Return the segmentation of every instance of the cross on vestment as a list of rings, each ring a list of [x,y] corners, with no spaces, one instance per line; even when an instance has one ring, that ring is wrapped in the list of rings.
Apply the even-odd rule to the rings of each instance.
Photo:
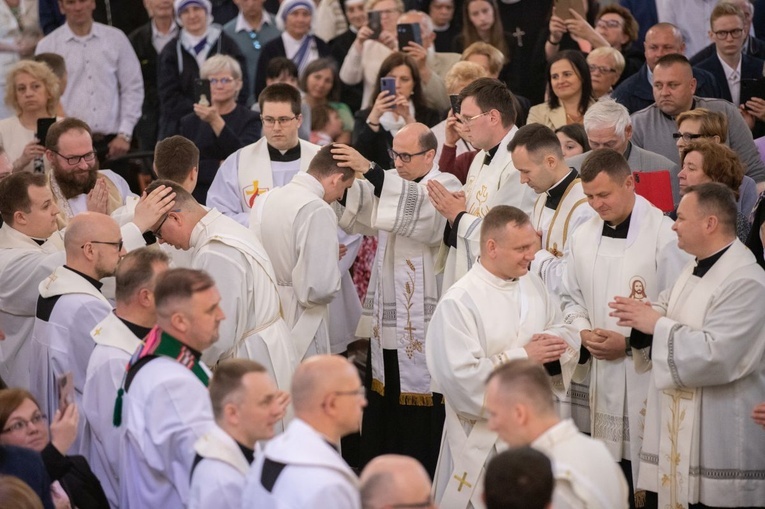
[[[95,331],[93,333],[94,336],[97,336],[101,334],[102,328],[98,327],[100,328],[95,329]]]
[[[56,280],[57,280],[57,277],[54,272],[53,274],[52,274],[48,277],[48,281],[46,285],[46,289],[49,289],[50,285]]]
[[[459,482],[459,486],[457,490],[459,493],[465,484],[468,488],[472,488],[472,484],[468,482],[467,483],[466,477],[467,479],[467,472],[464,472],[462,477],[461,478],[457,475],[455,473],[454,478]]]
[[[511,35],[517,39],[518,48],[523,46],[523,37],[526,33],[519,27],[516,27],[516,29]]]

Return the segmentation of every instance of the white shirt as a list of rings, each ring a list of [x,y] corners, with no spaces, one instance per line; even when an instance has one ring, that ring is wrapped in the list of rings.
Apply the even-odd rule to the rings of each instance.
[[[732,103],[737,106],[740,104],[740,93],[741,71],[742,58],[740,58],[735,69],[731,67],[717,54],[717,57],[721,64],[726,77],[729,90],[731,95]]]
[[[260,24],[256,27],[254,27],[247,22],[241,12],[238,15],[236,19],[235,32],[246,31],[248,32],[253,31],[259,32],[263,27],[264,24],[275,25],[271,15],[267,11],[263,10]]]
[[[166,44],[178,35],[179,29],[178,25],[173,22],[170,29],[166,34],[159,31],[153,19],[151,23],[152,37],[152,43],[158,55],[161,53]]]

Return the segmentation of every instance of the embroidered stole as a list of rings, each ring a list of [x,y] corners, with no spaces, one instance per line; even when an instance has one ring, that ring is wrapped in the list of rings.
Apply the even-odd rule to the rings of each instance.
[[[587,199],[583,195],[580,178],[575,178],[568,186],[564,192],[563,196],[554,212],[552,219],[548,228],[543,231],[543,248],[558,258],[563,256],[565,245],[569,237],[569,224],[577,207],[587,204]],[[536,201],[532,217],[532,223],[539,232],[547,198],[547,194],[541,193]]]

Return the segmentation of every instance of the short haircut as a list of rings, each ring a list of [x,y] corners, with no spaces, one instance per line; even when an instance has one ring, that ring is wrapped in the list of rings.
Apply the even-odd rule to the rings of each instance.
[[[713,182],[717,182],[725,185],[732,191],[737,199],[739,195],[739,187],[741,186],[745,172],[743,166],[737,153],[733,150],[725,145],[706,139],[700,139],[689,142],[681,152],[681,163],[683,163],[687,155],[692,152],[697,152],[703,157],[703,165],[702,170],[706,176],[710,178]]]
[[[330,70],[333,77],[333,82],[332,87],[326,98],[330,101],[338,101],[339,99],[341,84],[338,73],[338,68],[336,62],[331,58],[326,57],[315,60],[308,64],[299,79],[299,86],[302,91],[307,92],[307,80],[310,75],[325,70]]]
[[[154,164],[158,178],[163,179],[171,180],[175,182],[182,183],[186,180],[193,169],[199,167],[200,152],[196,145],[190,140],[180,135],[174,135],[160,141],[156,144],[154,154]]]
[[[477,63],[465,61],[459,61],[454,64],[446,75],[444,81],[447,91],[452,92],[454,87],[463,83],[468,83],[487,76],[486,70]],[[459,94],[461,90],[452,93]]]
[[[154,292],[155,304],[158,314],[168,314],[174,310],[168,309],[172,306],[184,302],[188,302],[193,296],[196,293],[205,291],[215,286],[215,282],[209,274],[204,271],[192,269],[181,268],[177,268],[166,271],[158,276],[156,282]]]
[[[237,60],[230,56],[222,54],[216,54],[204,61],[200,69],[200,78],[207,79],[211,75],[225,72],[229,72],[235,80],[242,79],[242,71],[241,66]]]
[[[420,134],[418,138],[418,143],[421,151],[438,150],[438,141],[434,133],[429,129]]]
[[[687,120],[694,120],[700,122],[699,134],[705,137],[710,138],[718,136],[721,143],[725,143],[727,139],[728,127],[728,121],[725,113],[710,110],[703,108],[696,108],[696,109],[685,111],[676,116],[676,124],[679,130],[682,123]]]
[[[588,54],[587,59],[588,65],[590,62],[590,57],[609,57],[613,59],[614,67],[620,77],[623,72],[626,65],[625,59],[621,52],[609,46],[605,47],[599,47],[594,49]]]
[[[29,172],[18,172],[9,175],[0,181],[0,216],[8,225],[12,226],[15,212],[20,211],[27,213],[31,212],[31,201],[28,190],[30,186],[45,187],[48,185],[46,177],[42,174],[36,174]]]
[[[54,123],[49,129],[45,141],[45,148],[54,151],[59,151],[59,140],[62,135],[73,130],[81,132],[85,132],[92,138],[92,133],[91,129],[87,123],[79,119],[72,117],[68,117]]]
[[[0,501],[3,501],[2,507],[18,509],[44,509],[41,500],[28,484],[19,478],[12,475],[0,475]]]
[[[555,130],[555,134],[561,132],[577,143],[583,148],[583,152],[587,152],[591,150],[584,126],[580,124],[566,124]]]
[[[692,66],[688,58],[681,54],[677,53],[672,53],[663,56],[657,60],[656,67],[660,66],[665,68],[676,64],[681,65],[687,68],[689,73],[692,73]]]
[[[587,183],[591,182],[601,173],[606,173],[614,182],[623,183],[631,174],[631,170],[624,156],[615,150],[608,148],[599,148],[601,149],[592,150],[582,163],[580,170],[580,175],[582,182]]]
[[[155,180],[146,187],[145,191],[147,195],[159,187],[163,185],[170,188],[175,195],[175,199],[174,200],[177,206],[184,208],[188,205],[198,205],[198,203],[191,193],[184,189],[179,182],[168,180]]]
[[[285,74],[296,79],[298,78],[298,69],[295,63],[291,59],[284,57],[277,57],[270,59],[266,68],[266,79],[280,79],[284,73]]]
[[[331,152],[333,148],[334,144],[328,144],[320,149],[312,159],[306,172],[320,180],[340,173],[344,182],[354,177],[354,169],[338,166],[338,161],[335,160]]]
[[[554,131],[548,127],[541,124],[534,123],[521,127],[508,144],[507,150],[511,152],[520,147],[524,147],[532,158],[536,160],[546,155],[551,153],[561,160],[563,159],[563,154],[560,143]]]
[[[584,116],[583,123],[586,131],[596,130],[614,127],[617,136],[624,137],[625,133],[627,127],[632,125],[630,114],[626,107],[611,99],[598,101],[590,106]]]
[[[5,429],[11,414],[21,406],[24,401],[28,399],[32,401],[39,409],[40,407],[38,402],[34,396],[30,392],[25,389],[19,388],[11,388],[0,390],[0,429]]]
[[[498,80],[490,78],[480,78],[463,89],[460,94],[460,101],[464,101],[467,97],[472,97],[481,111],[484,112],[494,109],[500,113],[503,127],[510,128],[515,122],[517,117],[516,102],[512,93],[504,83]]]
[[[120,261],[115,272],[116,286],[115,295],[117,302],[129,302],[140,290],[151,286],[152,291],[155,281],[154,264],[162,263],[169,264],[170,260],[169,256],[162,250],[144,247],[127,253]]]
[[[55,53],[46,52],[37,54],[33,58],[34,61],[46,64],[57,77],[61,80],[67,75],[67,70],[64,58],[60,54]]]
[[[611,4],[601,8],[597,16],[596,20],[599,20],[603,15],[611,13],[616,14],[622,18],[623,22],[622,30],[628,37],[628,41],[624,46],[628,48],[632,43],[638,39],[639,26],[637,21],[632,14],[629,9],[617,4]]]
[[[730,188],[722,184],[716,182],[712,182],[687,187],[685,196],[692,194],[696,195],[698,206],[704,216],[717,216],[718,222],[727,234],[736,237],[736,227],[738,212],[737,205],[733,193]]]
[[[247,359],[236,358],[224,360],[218,363],[209,384],[209,390],[214,416],[216,420],[220,420],[223,416],[223,412],[225,405],[231,402],[235,399],[236,395],[242,388],[242,380],[244,376],[250,373],[265,373],[266,371],[262,365],[254,361]]]
[[[547,89],[548,98],[547,103],[551,110],[560,106],[560,101],[555,94],[552,86],[551,69],[552,65],[561,60],[567,60],[571,65],[581,82],[581,95],[578,107],[578,112],[583,115],[587,110],[593,95],[591,77],[588,65],[585,58],[581,52],[577,50],[563,50],[554,55],[548,60],[546,69]]]
[[[648,29],[646,33],[650,32],[663,31],[671,31],[675,39],[678,44],[684,44],[685,39],[682,33],[678,27],[671,23],[667,22],[659,22]]]
[[[487,509],[544,509],[551,503],[555,483],[550,459],[544,453],[527,446],[507,450],[500,453],[490,460],[487,466],[484,479],[484,494]]]
[[[486,383],[496,380],[503,394],[514,399],[519,397],[528,402],[538,413],[546,415],[555,413],[553,390],[550,377],[543,366],[527,359],[517,359],[502,365],[494,370],[489,376]]]
[[[745,27],[746,23],[746,17],[744,12],[739,7],[732,3],[720,2],[713,9],[710,15],[710,29],[713,30],[714,24],[720,17],[727,16],[737,16]]]
[[[488,43],[479,41],[471,44],[462,51],[461,60],[464,61],[468,60],[472,55],[479,55],[486,56],[489,62],[489,72],[493,75],[498,75],[505,63],[505,57],[502,51]]]
[[[489,210],[481,223],[480,236],[480,243],[483,247],[491,236],[495,235],[503,231],[508,223],[514,223],[518,228],[530,223],[530,218],[526,213],[516,207],[504,205],[497,205]]]
[[[258,99],[261,115],[264,110],[264,105],[266,102],[273,103],[286,103],[290,104],[291,111],[296,116],[301,114],[302,100],[299,90],[292,86],[286,83],[275,83],[266,87],[260,94]]]
[[[31,60],[21,60],[10,68],[7,74],[5,96],[5,103],[16,111],[17,114],[21,114],[21,106],[18,102],[16,92],[15,81],[18,75],[22,74],[26,74],[41,82],[46,89],[49,95],[46,105],[47,114],[51,116],[55,115],[56,107],[59,101],[60,95],[60,80],[52,70],[44,63]]]

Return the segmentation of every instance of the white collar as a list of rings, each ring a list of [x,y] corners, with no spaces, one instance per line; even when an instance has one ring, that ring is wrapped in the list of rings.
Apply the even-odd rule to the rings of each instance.
[[[170,29],[166,34],[159,31],[156,25],[154,20],[151,21],[152,39],[163,38],[171,38],[175,37],[178,33],[179,29],[178,25],[174,22],[171,23]]]
[[[261,24],[256,28],[251,26],[244,18],[241,12],[238,14],[236,23],[235,28],[235,32],[246,31],[248,32],[253,31],[259,32],[258,31],[262,30],[263,26],[267,24],[270,25],[274,25],[273,21],[270,14],[265,9],[262,11]]]
[[[719,54],[716,54],[718,59],[722,66],[727,80],[730,81],[732,80],[732,77],[736,72],[736,76],[740,81],[741,77],[741,66],[743,58],[744,57],[740,57],[737,65],[735,69],[731,67],[721,58]]]

